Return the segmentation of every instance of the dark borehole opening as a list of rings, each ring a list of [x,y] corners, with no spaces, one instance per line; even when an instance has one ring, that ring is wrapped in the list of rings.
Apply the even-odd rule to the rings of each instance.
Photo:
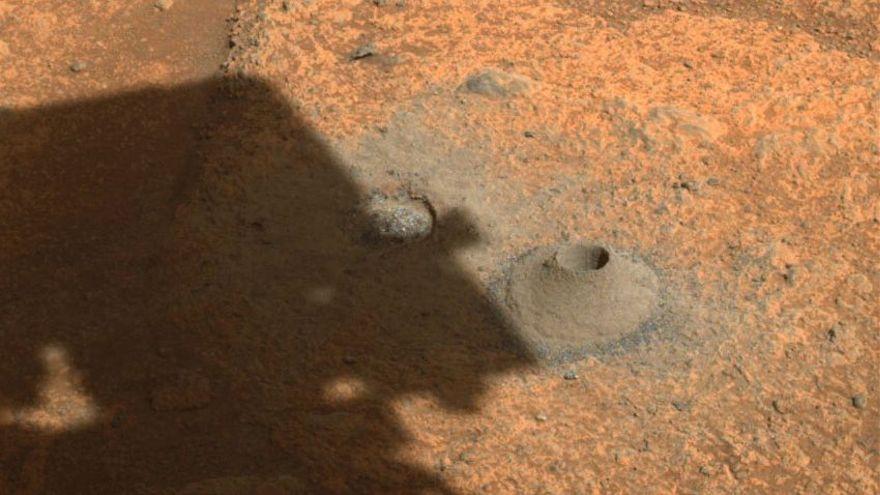
[[[604,247],[593,245],[571,245],[559,249],[556,254],[556,261],[561,268],[572,271],[579,271],[579,272],[602,269],[609,261],[610,257],[610,253]]]

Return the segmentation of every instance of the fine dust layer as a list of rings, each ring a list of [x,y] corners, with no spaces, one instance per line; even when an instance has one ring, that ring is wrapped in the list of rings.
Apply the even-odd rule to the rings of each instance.
[[[658,308],[659,286],[658,277],[644,263],[597,244],[581,243],[536,249],[519,259],[511,271],[506,299],[515,327],[533,347],[536,353],[553,361],[607,348],[641,329],[652,317]]]

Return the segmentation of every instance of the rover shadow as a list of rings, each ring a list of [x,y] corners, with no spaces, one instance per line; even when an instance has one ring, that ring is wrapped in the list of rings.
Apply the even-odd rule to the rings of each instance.
[[[0,493],[89,493],[452,493],[437,470],[402,460],[401,453],[411,438],[395,406],[415,395],[432,397],[443,410],[477,413],[489,376],[530,365],[531,357],[509,328],[500,323],[479,289],[455,263],[452,253],[469,240],[462,215],[440,216],[432,237],[412,244],[362,243],[360,233],[370,224],[360,205],[365,195],[349,177],[344,164],[300,121],[268,85],[254,79],[220,79],[172,89],[149,89],[106,98],[0,114],[0,454]]]

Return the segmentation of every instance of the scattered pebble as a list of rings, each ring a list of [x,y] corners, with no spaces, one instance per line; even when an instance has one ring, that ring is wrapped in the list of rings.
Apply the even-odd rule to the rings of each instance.
[[[833,343],[840,337],[840,333],[841,329],[839,323],[835,323],[827,332],[829,342]]]
[[[83,71],[87,68],[87,64],[84,62],[79,60],[75,60],[77,61],[73,61],[70,65],[69,68],[71,72],[78,73]]]
[[[796,282],[798,277],[798,270],[795,266],[790,264],[786,264],[786,271],[783,275],[784,279],[789,286],[793,286]]]
[[[546,422],[548,418],[545,414],[541,413],[540,413],[535,416],[535,420],[539,422]]]
[[[531,138],[535,137],[535,133],[532,131],[528,131],[528,130],[524,132],[524,136],[527,138]]]
[[[154,3],[154,7],[160,11],[166,11],[172,7],[174,3],[174,0],[158,0]]]
[[[564,380],[575,380],[579,377],[578,376],[576,372],[572,370],[568,370],[570,371],[566,371],[563,375]]]
[[[505,98],[512,95],[522,93],[529,89],[529,84],[524,77],[509,74],[494,70],[486,70],[468,77],[463,86],[469,92],[495,98]]]
[[[357,60],[369,57],[374,55],[377,53],[377,49],[374,43],[370,42],[362,45],[358,47],[352,52],[350,56],[350,60]]]
[[[676,182],[672,185],[674,189],[684,189],[692,192],[696,192],[698,190],[698,186],[696,182],[691,180],[685,180],[683,181]]]
[[[501,86],[492,72],[486,72],[472,76],[466,80],[465,87],[471,92],[484,95],[502,97],[507,96],[506,90]]]
[[[673,401],[672,404],[675,409],[679,411],[688,411],[690,408],[690,403],[683,401]]]
[[[863,409],[867,406],[867,401],[866,396],[859,394],[852,396],[852,404],[855,408],[859,409]]]

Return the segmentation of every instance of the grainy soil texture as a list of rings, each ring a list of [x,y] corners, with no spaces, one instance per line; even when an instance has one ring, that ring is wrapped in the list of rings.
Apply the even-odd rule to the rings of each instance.
[[[880,490],[880,3],[868,0],[775,0],[763,2],[688,0],[0,0],[0,495],[575,494],[877,494]]]

